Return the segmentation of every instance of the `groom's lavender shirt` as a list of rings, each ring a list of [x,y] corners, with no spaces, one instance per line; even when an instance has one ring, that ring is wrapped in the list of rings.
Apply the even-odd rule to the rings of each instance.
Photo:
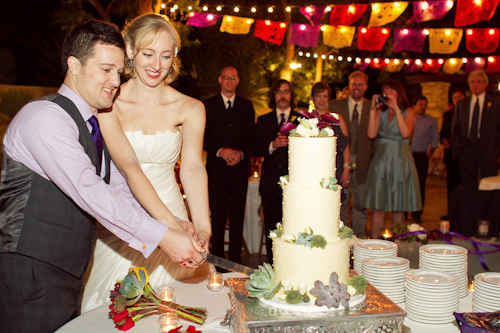
[[[141,252],[146,258],[153,252],[168,230],[168,226],[152,218],[133,197],[125,180],[111,161],[110,184],[106,184],[103,179],[96,175],[96,171],[89,157],[78,140],[79,131],[76,124],[69,114],[55,103],[47,101],[36,101],[28,104],[19,111],[10,124],[3,139],[4,150],[7,155],[55,184],[80,207],[131,247]],[[86,102],[67,86],[63,84],[58,93],[70,99],[78,108],[90,131],[91,127],[87,121],[93,114]],[[103,165],[102,176],[106,172]]]

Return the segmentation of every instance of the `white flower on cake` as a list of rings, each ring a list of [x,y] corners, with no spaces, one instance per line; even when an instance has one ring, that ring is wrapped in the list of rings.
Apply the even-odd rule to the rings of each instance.
[[[269,237],[269,238],[273,239],[277,238],[277,234],[275,232],[271,231],[270,230]]]
[[[415,223],[413,223],[408,226],[409,233],[410,232],[419,231],[425,229],[423,227]],[[427,238],[427,234],[420,234],[416,236],[422,240],[423,240]]]
[[[283,234],[282,238],[287,242],[292,243],[296,242],[295,241],[295,236],[288,234]]]
[[[339,229],[343,227],[344,225],[345,224],[341,221],[339,221]]]
[[[278,183],[282,188],[286,185],[288,185],[289,181],[289,176],[287,175],[283,176],[281,176],[279,181]]]
[[[313,233],[313,231],[309,226],[305,228],[305,232],[309,235],[312,235]]]
[[[334,132],[333,131],[330,127],[327,127],[323,129],[325,130],[325,131],[329,137],[330,137],[334,136]]]
[[[318,118],[299,118],[299,120],[300,124],[298,125],[296,129],[296,133],[302,137],[317,137],[319,134],[318,122]]]
[[[308,138],[311,137],[330,137],[335,135],[332,126],[339,126],[340,122],[338,119],[338,115],[329,113],[319,115],[314,109],[312,112],[303,111],[299,111],[299,113],[302,117],[298,119],[299,124],[297,125],[291,122],[285,122],[280,129],[280,135],[286,135],[304,137]]]
[[[347,293],[351,295],[349,296],[355,296],[357,293],[356,289],[352,286],[351,285],[347,285]]]
[[[283,230],[283,226],[281,222],[277,222],[279,223],[276,223],[276,228],[279,230]]]
[[[298,288],[299,293],[303,295],[305,295],[307,291],[307,287],[305,283],[299,283]]]
[[[282,282],[283,289],[286,291],[292,290],[293,286],[290,280],[286,280]]]
[[[277,295],[278,299],[285,301],[286,299],[286,295],[287,297],[286,291],[282,288],[281,288],[276,295]]]

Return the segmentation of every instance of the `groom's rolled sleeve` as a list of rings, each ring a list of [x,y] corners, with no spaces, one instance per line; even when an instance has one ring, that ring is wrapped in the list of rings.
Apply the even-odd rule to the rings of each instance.
[[[125,181],[113,165],[110,184],[106,184],[103,179],[96,174],[96,170],[87,154],[78,140],[79,132],[77,126],[68,113],[55,104],[47,101],[38,101],[27,104],[16,116],[11,123],[4,137],[4,152],[14,160],[23,164],[41,176],[51,181],[78,205],[82,209],[93,217],[109,230],[132,247],[148,257],[158,245],[168,230],[168,226],[152,218],[133,197]],[[80,110],[82,105],[77,104]]]

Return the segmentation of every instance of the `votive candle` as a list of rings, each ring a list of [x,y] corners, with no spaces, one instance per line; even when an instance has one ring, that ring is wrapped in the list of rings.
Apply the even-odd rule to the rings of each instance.
[[[158,295],[162,301],[169,302],[175,302],[175,292],[174,288],[168,286],[164,286],[159,289],[159,295]]]
[[[159,323],[159,331],[160,333],[167,332],[178,327],[179,325],[179,319],[177,314],[173,313],[164,313],[160,315],[158,323]]]
[[[217,272],[212,272],[214,273],[209,273],[207,277],[207,288],[211,291],[216,292],[221,290],[224,286],[224,279],[222,274]]]

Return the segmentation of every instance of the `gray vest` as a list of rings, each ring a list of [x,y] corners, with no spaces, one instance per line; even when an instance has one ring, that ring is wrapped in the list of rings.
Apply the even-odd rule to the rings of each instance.
[[[54,184],[31,170],[21,163],[14,161],[3,151],[0,193],[0,252],[12,252],[31,257],[58,267],[78,278],[83,274],[92,252],[92,244],[96,220],[78,206]],[[98,162],[97,150],[84,120],[73,102],[64,96],[57,94],[53,94],[41,98],[56,103],[69,113],[79,128],[79,141],[95,167],[99,176],[101,167]],[[106,173],[104,180],[109,183],[110,158],[105,144],[104,149]]]

